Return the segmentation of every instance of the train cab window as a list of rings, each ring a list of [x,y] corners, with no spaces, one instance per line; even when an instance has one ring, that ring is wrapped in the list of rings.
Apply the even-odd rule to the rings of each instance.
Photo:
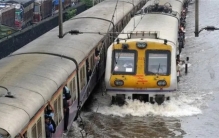
[[[127,51],[129,52],[119,51],[115,50],[113,54],[113,61],[112,66],[113,74],[135,74],[136,70],[136,58],[137,54],[136,51]]]
[[[147,50],[146,53],[146,62],[145,66],[146,64],[145,73],[148,75],[153,75],[157,74],[161,75],[165,75],[165,76],[170,74],[170,68],[171,64],[170,59],[171,61],[171,56],[170,51],[164,50]]]

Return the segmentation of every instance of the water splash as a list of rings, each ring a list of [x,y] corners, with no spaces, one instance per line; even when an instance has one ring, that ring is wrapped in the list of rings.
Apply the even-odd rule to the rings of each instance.
[[[106,115],[111,115],[123,117],[131,115],[132,116],[137,116],[141,117],[146,116],[159,116],[170,117],[174,117],[191,116],[199,114],[202,114],[202,112],[199,104],[194,104],[197,103],[197,100],[200,100],[204,97],[187,97],[186,95],[180,94],[182,95],[178,97],[174,97],[169,101],[164,102],[162,105],[153,104],[149,103],[144,103],[137,100],[131,101],[133,100],[127,100],[127,104],[121,107],[116,105],[108,106],[103,106],[98,108],[100,109],[96,112]],[[95,107],[92,108],[95,109]]]

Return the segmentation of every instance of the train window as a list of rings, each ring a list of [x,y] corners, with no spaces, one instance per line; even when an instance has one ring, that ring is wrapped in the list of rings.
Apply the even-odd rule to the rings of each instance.
[[[119,32],[119,26],[116,26],[116,32]],[[117,37],[117,34],[116,35]]]
[[[125,17],[122,22],[122,27],[124,28],[126,24],[126,17]]]
[[[113,39],[113,35],[111,34],[110,34],[108,39],[109,39],[108,43],[109,42],[108,48],[111,44]],[[112,31],[111,30],[111,32],[112,32]]]
[[[27,135],[27,131],[23,134],[23,138],[28,138]]]
[[[137,12],[137,7],[135,6],[133,11],[134,13]]]
[[[76,99],[76,90],[75,77],[74,77],[70,83],[71,96],[73,101]]]
[[[90,64],[88,65],[90,65],[90,69],[93,70],[94,62],[94,55],[93,53],[91,57],[90,55],[90,59],[88,60],[90,60]]]
[[[84,64],[80,70],[80,80],[81,84],[80,82],[81,86],[80,84],[81,87],[81,91],[82,90],[85,84],[85,67]]]
[[[59,120],[57,121],[61,122],[62,118],[62,114],[61,105],[62,100],[61,99],[61,95],[59,95],[58,100],[58,114]]]
[[[75,76],[72,81],[72,92],[71,90],[72,94],[71,93],[72,97],[73,101],[77,100],[76,99],[76,81]]]
[[[108,36],[105,40],[104,44],[104,48],[105,52],[104,50],[106,56],[107,53],[107,50],[109,45],[108,38]]]
[[[102,42],[99,42],[99,43],[96,49],[99,50],[100,50],[102,46]]]
[[[114,50],[113,55],[112,68],[113,74],[135,74],[136,70],[136,62],[137,52],[133,50],[130,50],[126,52],[123,50],[124,51],[118,50]]]
[[[127,19],[127,23],[129,21],[131,17],[131,13],[129,13],[126,19]]]
[[[54,111],[55,109],[54,114],[54,120],[57,125],[58,123],[58,105],[57,98],[54,103]]]
[[[145,72],[147,75],[153,75],[157,74],[162,75],[169,75],[170,73],[170,68],[171,64],[170,59],[171,61],[171,55],[170,51],[166,50],[147,50],[146,53],[146,61],[145,59],[146,63]]]
[[[37,132],[36,123],[32,128],[31,133],[31,137],[36,138],[37,138]]]
[[[104,59],[104,46],[101,50],[100,48],[100,59]]]
[[[42,122],[41,117],[40,117],[37,122],[37,133],[38,131],[37,135],[38,133],[38,138],[42,138]]]
[[[90,56],[89,59],[89,66],[92,71],[92,56]]]
[[[85,67],[84,65],[82,69],[82,73],[83,77],[82,75],[83,78],[82,78],[84,82],[85,74]]]
[[[82,81],[83,83],[82,74],[82,68],[80,71],[80,86],[81,90],[83,88]]]
[[[95,57],[94,59],[94,54],[93,54],[91,59],[92,61],[92,68],[93,70],[95,63],[94,61]]]
[[[118,25],[118,31],[121,32],[122,30],[122,23],[121,21]]]

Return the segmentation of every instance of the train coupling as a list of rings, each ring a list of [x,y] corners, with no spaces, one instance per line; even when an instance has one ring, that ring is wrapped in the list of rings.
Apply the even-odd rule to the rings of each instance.
[[[165,100],[165,95],[155,95],[155,102],[159,105],[161,105]]]
[[[125,98],[126,100],[125,95],[126,94],[116,94],[116,96],[112,96],[112,104],[114,104],[120,106],[124,105],[125,103]]]

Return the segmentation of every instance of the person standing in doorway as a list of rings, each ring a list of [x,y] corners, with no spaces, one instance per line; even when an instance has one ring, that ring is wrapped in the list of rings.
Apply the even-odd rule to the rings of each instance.
[[[68,89],[67,84],[63,89],[63,102],[64,116],[64,133],[67,133],[68,129],[67,130],[68,125],[69,115],[69,107],[68,100],[71,99],[71,96],[69,88]]]

